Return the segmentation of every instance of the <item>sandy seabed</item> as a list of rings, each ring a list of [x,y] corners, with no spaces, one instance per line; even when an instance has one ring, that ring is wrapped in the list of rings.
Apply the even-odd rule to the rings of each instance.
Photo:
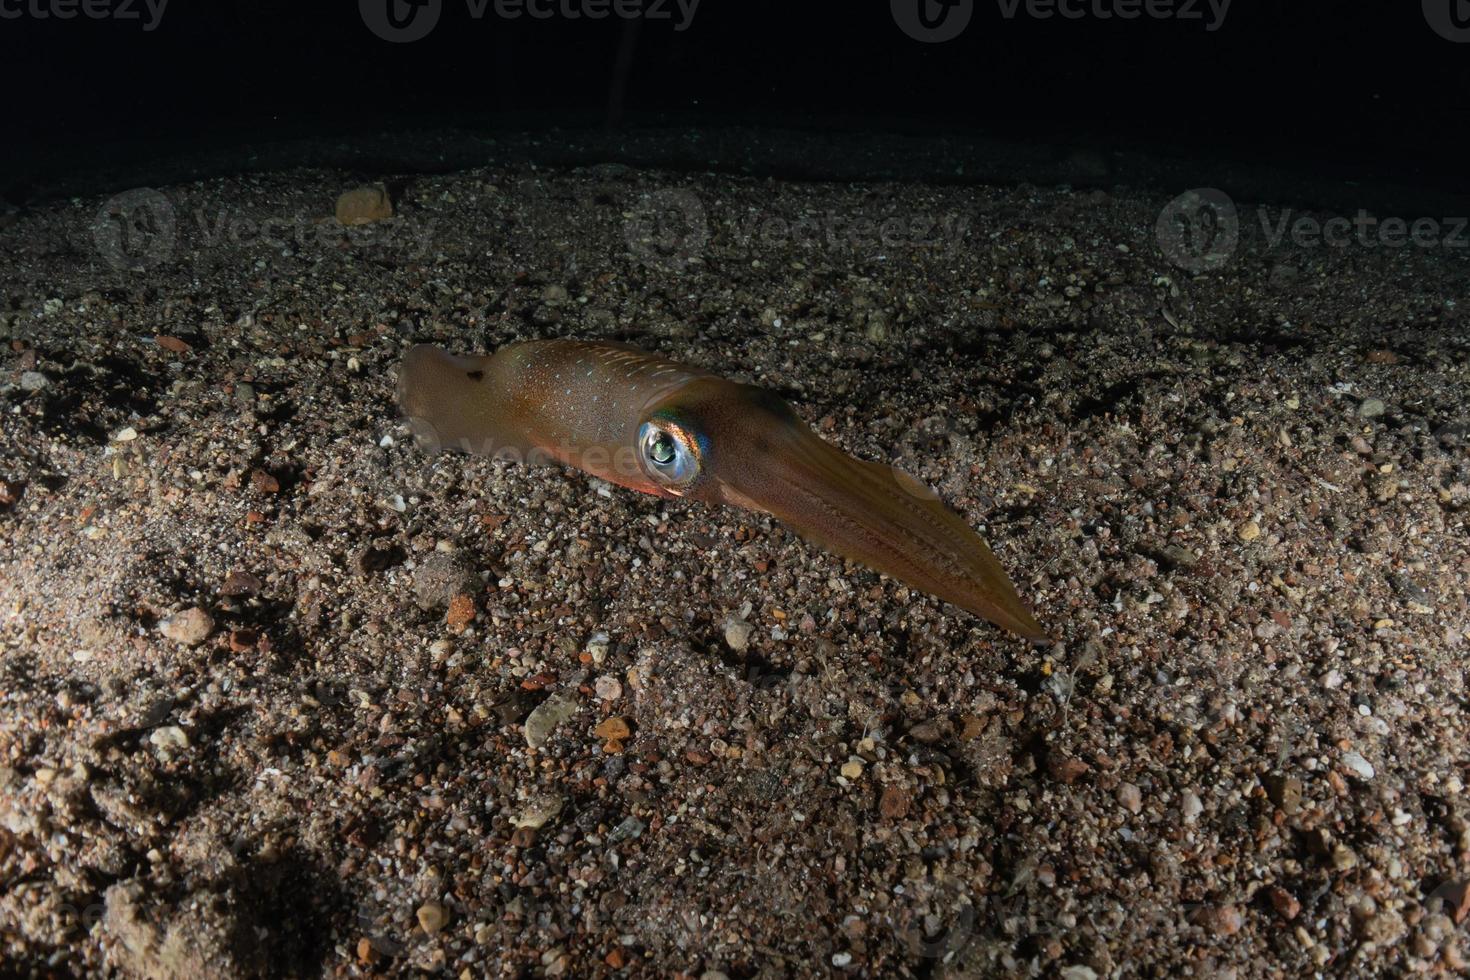
[[[34,207],[0,221],[0,952],[7,972],[177,977],[267,975],[727,976],[1197,976],[1450,974],[1466,970],[1470,820],[1466,656],[1470,484],[1466,251],[1450,243],[1271,241],[1255,207],[1241,204],[1239,246],[1193,272],[1160,249],[1162,195],[1025,187],[829,184],[631,170],[524,166],[390,180],[394,218],[346,230],[327,216],[357,178],[314,170],[225,179]],[[571,472],[418,451],[392,405],[394,363],[414,341],[471,351],[548,336],[618,339],[775,389],[834,444],[914,472],[980,528],[1059,643],[1034,648],[936,600],[824,553],[766,517],[638,496]]]

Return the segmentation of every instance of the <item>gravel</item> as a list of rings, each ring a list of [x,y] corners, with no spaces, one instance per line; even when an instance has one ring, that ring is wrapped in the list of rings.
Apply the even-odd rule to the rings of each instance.
[[[290,172],[163,187],[179,236],[111,265],[93,234],[102,199],[76,198],[20,212],[1,231],[0,374],[0,958],[24,971],[138,976],[375,974],[1053,976],[1451,973],[1464,968],[1470,821],[1465,635],[1470,628],[1467,273],[1459,257],[1432,249],[1308,248],[1262,240],[1244,200],[1240,248],[1221,268],[1192,275],[1170,263],[1153,238],[1169,194],[1012,185],[832,184],[609,168],[509,167],[422,176]],[[982,531],[1059,643],[1035,649],[917,591],[833,558],[762,515],[638,496],[570,472],[420,452],[393,409],[393,366],[414,341],[475,350],[542,335],[624,340],[773,389],[844,450],[900,465],[928,483]],[[708,221],[700,236],[645,213],[693,199]],[[392,201],[362,197],[351,228],[332,221],[339,196],[368,180]]]

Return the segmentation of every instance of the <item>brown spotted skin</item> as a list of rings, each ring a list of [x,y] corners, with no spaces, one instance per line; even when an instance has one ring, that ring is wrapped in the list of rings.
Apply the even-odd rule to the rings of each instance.
[[[399,401],[422,444],[483,454],[559,461],[640,492],[731,505],[772,515],[828,549],[977,614],[1010,631],[1033,640],[1048,639],[983,540],[927,487],[895,468],[850,457],[818,437],[781,399],[761,389],[741,384],[622,345],[577,341],[537,341],[511,345],[486,357],[459,357],[427,345],[411,348],[400,368]],[[698,434],[698,477],[690,484],[670,487],[640,456],[639,429],[655,416],[677,418],[685,431]]]

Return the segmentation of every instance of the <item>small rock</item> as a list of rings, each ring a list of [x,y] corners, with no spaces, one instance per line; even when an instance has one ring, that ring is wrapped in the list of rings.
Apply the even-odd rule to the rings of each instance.
[[[555,305],[561,304],[567,302],[569,298],[569,292],[565,286],[558,284],[550,284],[543,289],[541,296],[543,302]]]
[[[1357,866],[1358,860],[1356,853],[1345,844],[1338,843],[1331,848],[1331,860],[1334,868],[1340,871],[1351,870]]]
[[[544,744],[556,728],[575,714],[577,710],[577,704],[570,699],[560,696],[553,696],[531,711],[524,724],[524,736],[529,747],[536,748]]]
[[[187,342],[175,336],[159,334],[154,337],[155,344],[165,350],[175,354],[183,354],[192,350],[192,346]]]
[[[415,600],[419,607],[427,611],[448,606],[458,595],[465,594],[472,595],[479,591],[480,583],[477,573],[467,559],[458,552],[436,551],[429,555],[414,569],[412,586]]]
[[[420,927],[427,935],[434,935],[441,931],[448,923],[449,919],[448,909],[436,902],[426,902],[417,909],[415,914]]]
[[[629,816],[610,832],[607,838],[607,845],[612,846],[627,840],[636,839],[644,833],[646,826],[642,820],[634,816]]]
[[[166,750],[180,750],[188,748],[190,743],[187,734],[179,726],[165,726],[154,729],[150,734],[149,739],[151,744],[158,748]]]
[[[729,647],[736,652],[743,652],[748,649],[751,637],[754,632],[754,627],[742,619],[729,619],[724,626],[724,638]]]
[[[228,596],[250,596],[258,594],[263,589],[263,582],[259,577],[247,571],[241,570],[234,570],[227,575],[219,590],[221,595]]]
[[[927,745],[935,744],[941,739],[943,735],[939,721],[931,720],[916,725],[909,730],[909,735],[917,741]]]
[[[1248,521],[1239,526],[1237,533],[1237,537],[1243,542],[1250,542],[1259,538],[1261,534],[1261,529],[1256,521]]]
[[[1286,921],[1290,921],[1296,918],[1300,911],[1300,902],[1289,892],[1279,886],[1270,886],[1266,891],[1266,896],[1272,907],[1279,916]]]
[[[1363,418],[1376,418],[1385,414],[1386,410],[1386,405],[1382,400],[1375,398],[1370,398],[1363,401],[1360,405],[1358,411],[1359,416]]]
[[[19,387],[25,392],[36,392],[46,389],[50,384],[49,378],[45,374],[35,371],[25,371],[19,376]]]
[[[1185,823],[1195,823],[1203,812],[1203,804],[1197,794],[1192,791],[1185,791],[1182,798],[1181,813]]]
[[[598,677],[594,683],[594,691],[599,700],[614,701],[620,698],[623,693],[623,685],[617,678],[611,675],[603,675]]]
[[[594,728],[594,734],[604,741],[615,741],[622,742],[627,740],[631,734],[631,726],[627,718],[615,716],[606,719]]]
[[[841,775],[849,780],[855,780],[861,777],[864,771],[864,764],[862,760],[854,758],[843,764],[840,770]]]
[[[473,597],[467,593],[458,593],[452,597],[449,603],[446,618],[446,622],[450,629],[458,631],[463,629],[476,617],[476,609]]]
[[[593,664],[599,665],[605,662],[611,644],[609,635],[601,631],[592,635],[586,643],[586,651]]]
[[[902,787],[896,784],[890,784],[883,789],[879,802],[879,811],[881,816],[887,819],[902,819],[908,815],[912,802],[910,794]]]
[[[1444,901],[1446,913],[1451,916],[1457,925],[1465,922],[1470,915],[1470,876],[1448,880],[1436,888],[1433,894]]]
[[[263,469],[253,469],[250,476],[252,485],[257,492],[268,494],[274,494],[279,492],[281,488],[278,478]]]
[[[1138,814],[1142,807],[1142,794],[1140,788],[1134,784],[1126,782],[1119,785],[1117,792],[1117,798],[1120,804],[1132,814]]]
[[[1345,751],[1342,756],[1342,761],[1344,765],[1352,774],[1365,781],[1374,779],[1376,772],[1374,768],[1361,754],[1354,751]]]
[[[1228,937],[1237,934],[1243,926],[1243,918],[1240,909],[1234,905],[1223,905],[1221,906],[1208,906],[1200,910],[1195,917],[1196,923],[1214,935],[1221,937]]]
[[[195,647],[203,643],[211,634],[215,627],[215,622],[208,612],[198,607],[191,607],[165,619],[159,625],[160,631],[166,638],[190,647]]]
[[[1274,773],[1267,776],[1264,782],[1266,793],[1271,802],[1288,815],[1294,815],[1300,811],[1303,789],[1303,785],[1299,779],[1278,773]]]
[[[539,798],[526,807],[513,821],[514,827],[538,830],[560,813],[564,806],[565,798],[558,795],[550,795]]]
[[[393,217],[393,210],[391,200],[383,187],[369,186],[348,191],[339,196],[336,203],[335,211],[337,219],[343,225],[351,226],[371,223]]]
[[[1081,760],[1074,757],[1054,754],[1048,754],[1047,763],[1047,771],[1052,778],[1066,785],[1071,785],[1079,777],[1089,771],[1088,765]]]

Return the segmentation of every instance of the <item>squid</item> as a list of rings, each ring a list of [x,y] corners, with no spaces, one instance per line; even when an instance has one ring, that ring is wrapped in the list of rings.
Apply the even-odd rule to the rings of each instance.
[[[430,450],[452,449],[492,457],[565,464],[615,484],[657,497],[728,505],[773,516],[818,545],[979,616],[1019,636],[1038,641],[1049,639],[984,541],[927,486],[897,468],[852,457],[819,437],[776,394],[621,344],[571,340],[543,340],[510,344],[487,356],[459,356],[430,345],[413,346],[399,365],[398,403],[419,445]]]

